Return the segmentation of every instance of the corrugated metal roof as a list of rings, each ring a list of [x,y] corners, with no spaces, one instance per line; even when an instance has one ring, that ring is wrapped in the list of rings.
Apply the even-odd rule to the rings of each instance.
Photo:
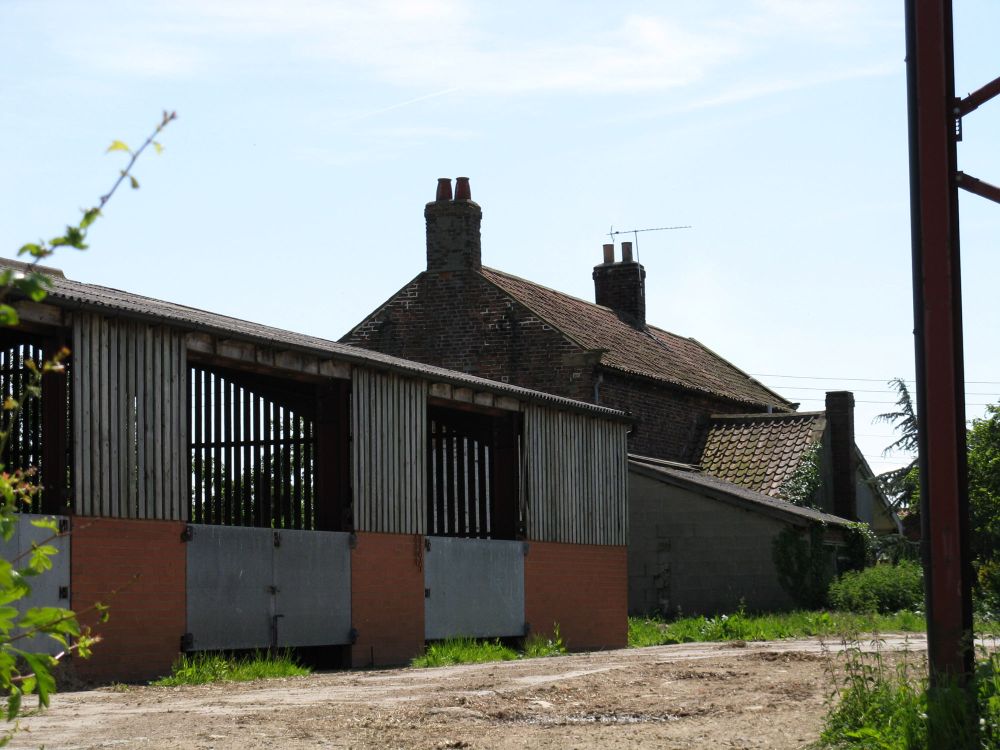
[[[792,516],[809,521],[821,522],[838,526],[847,526],[850,522],[846,519],[809,508],[799,506],[715,477],[685,468],[678,468],[678,465],[642,456],[629,455],[630,470],[635,470],[642,474],[651,478],[703,492],[719,499],[776,513]]]
[[[161,323],[167,323],[184,330],[201,331],[270,346],[292,349],[349,363],[396,371],[429,380],[487,391],[529,402],[541,403],[616,419],[630,420],[623,412],[433,366],[415,362],[323,339],[111,288],[67,279],[58,269],[38,268],[48,274],[52,282],[52,288],[44,302],[62,307],[94,310]],[[0,264],[23,269],[25,264],[0,258]]]

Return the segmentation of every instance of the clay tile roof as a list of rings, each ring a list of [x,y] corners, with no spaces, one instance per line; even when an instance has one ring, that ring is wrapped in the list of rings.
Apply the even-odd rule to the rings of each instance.
[[[772,497],[779,497],[782,485],[791,478],[806,452],[821,438],[826,425],[824,412],[805,413],[781,414],[717,415],[711,418],[700,463],[703,472]]]
[[[491,268],[482,267],[481,272],[484,278],[530,309],[543,320],[588,349],[602,351],[600,362],[603,366],[665,382],[688,389],[712,394],[742,403],[760,406],[771,405],[780,410],[791,410],[793,405],[694,339],[682,337],[652,326],[639,330],[624,322],[609,308],[591,303]]]

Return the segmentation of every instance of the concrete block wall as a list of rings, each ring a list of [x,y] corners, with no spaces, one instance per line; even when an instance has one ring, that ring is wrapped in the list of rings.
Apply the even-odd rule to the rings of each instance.
[[[71,559],[71,604],[79,614],[98,601],[110,606],[109,621],[98,625],[94,613],[81,614],[81,624],[94,624],[94,632],[104,640],[95,647],[91,660],[73,659],[73,665],[78,676],[91,681],[141,681],[167,674],[180,651],[180,640],[186,629],[186,548],[181,536],[186,524],[180,522],[78,517],[72,518]]]
[[[772,540],[787,525],[781,519],[731,505],[697,493],[631,473],[630,481],[629,611],[633,613],[692,614],[714,614],[734,611],[742,602],[749,610],[778,610],[793,608],[793,602],[780,586],[772,557]]]

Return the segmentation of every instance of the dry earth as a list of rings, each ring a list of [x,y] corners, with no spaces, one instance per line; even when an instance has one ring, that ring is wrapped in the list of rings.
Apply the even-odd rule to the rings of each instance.
[[[303,678],[176,688],[135,687],[57,694],[49,711],[26,719],[12,747],[57,749],[82,748],[556,748],[803,748],[817,739],[833,683],[829,671],[838,660],[830,654],[840,646],[813,639],[745,644],[693,644],[577,654],[554,658],[429,669],[405,669],[325,673]],[[883,636],[887,649],[924,650],[923,637]]]

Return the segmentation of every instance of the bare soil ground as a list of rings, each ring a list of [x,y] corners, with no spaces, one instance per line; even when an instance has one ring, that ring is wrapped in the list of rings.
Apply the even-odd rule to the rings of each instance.
[[[833,685],[831,674],[840,645],[812,639],[744,644],[694,644],[575,654],[563,657],[428,669],[404,669],[326,673],[300,678],[177,688],[130,687],[57,694],[49,711],[25,719],[12,747],[57,749],[82,748],[468,748],[804,748],[817,739]],[[921,651],[926,647],[921,636],[883,636],[887,649]]]

